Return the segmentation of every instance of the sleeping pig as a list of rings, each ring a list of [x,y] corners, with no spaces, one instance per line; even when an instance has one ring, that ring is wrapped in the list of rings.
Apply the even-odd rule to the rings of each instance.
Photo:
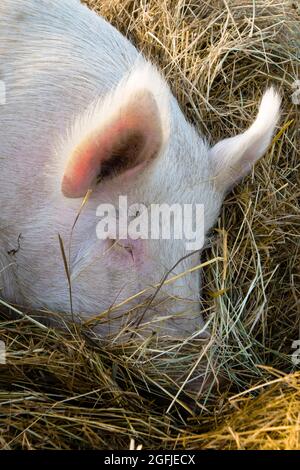
[[[77,0],[0,0],[0,75],[2,95],[0,110],[0,296],[6,301],[32,309],[45,309],[87,320],[96,318],[99,334],[106,338],[120,338],[121,332],[144,336],[155,333],[159,337],[183,340],[189,336],[205,334],[200,301],[201,284],[200,255],[207,234],[216,222],[225,194],[248,172],[269,146],[279,115],[280,97],[272,87],[263,94],[255,121],[243,133],[224,139],[212,147],[185,118],[167,83],[156,67],[144,58],[131,43],[112,26]],[[182,218],[186,207],[199,208],[198,216],[192,224],[192,210],[186,217],[191,230],[178,230],[173,212],[177,207]],[[169,236],[162,236],[161,231],[166,228],[168,211],[172,227]],[[156,230],[151,230],[151,222],[156,224]],[[193,233],[195,244],[188,232]]]

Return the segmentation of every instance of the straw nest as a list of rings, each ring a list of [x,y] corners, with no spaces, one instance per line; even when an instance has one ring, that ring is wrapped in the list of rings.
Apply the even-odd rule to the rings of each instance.
[[[136,356],[130,344],[105,346],[78,326],[68,324],[64,330],[45,327],[19,308],[1,307],[0,337],[7,344],[6,365],[0,366],[0,447],[7,449],[127,449],[134,443],[146,449],[300,449],[300,355],[297,351],[300,337],[299,268],[299,108],[293,83],[299,78],[300,41],[299,32],[300,10],[296,1],[278,0],[237,1],[147,0],[89,0],[89,5],[103,15],[132,40],[162,70],[187,116],[212,143],[245,129],[255,115],[260,98],[268,83],[278,87],[283,97],[283,115],[272,145],[250,175],[227,198],[203,260],[215,260],[204,268],[204,311],[213,335],[204,352],[191,344],[186,344],[183,358],[179,363],[174,355],[166,354],[152,360],[146,353]],[[173,367],[180,369],[197,362],[202,353],[214,374],[216,385],[195,398],[177,388],[168,372]]]

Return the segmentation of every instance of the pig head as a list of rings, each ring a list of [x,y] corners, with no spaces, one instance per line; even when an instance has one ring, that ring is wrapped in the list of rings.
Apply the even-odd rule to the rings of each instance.
[[[5,85],[6,99],[0,110],[0,296],[6,300],[32,308],[73,314],[87,319],[99,314],[99,331],[104,335],[118,335],[124,328],[131,331],[138,325],[162,335],[180,339],[205,329],[200,308],[201,277],[199,269],[201,248],[189,253],[186,239],[118,238],[113,232],[103,240],[96,234],[99,223],[99,206],[106,204],[117,208],[120,196],[126,196],[130,207],[136,205],[129,217],[133,221],[154,204],[201,204],[204,210],[204,221],[197,229],[206,235],[215,223],[225,195],[252,167],[268,148],[279,116],[280,97],[272,87],[263,96],[256,119],[244,133],[227,138],[211,147],[186,120],[166,81],[152,64],[146,61],[130,42],[103,19],[75,0],[2,0],[0,7],[0,78]],[[164,277],[174,281],[161,283]],[[117,209],[113,216],[118,219]]]

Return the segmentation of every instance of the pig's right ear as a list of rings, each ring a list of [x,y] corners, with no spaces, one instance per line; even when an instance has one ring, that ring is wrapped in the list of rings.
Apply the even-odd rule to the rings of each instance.
[[[67,150],[69,157],[64,172],[62,183],[62,191],[65,196],[71,198],[83,197],[89,189],[93,188],[99,180],[120,175],[125,173],[129,176],[137,172],[158,156],[163,150],[169,135],[169,111],[170,91],[164,80],[152,65],[147,64],[134,69],[126,79],[122,80],[118,87],[86,112],[75,124]]]
[[[260,105],[258,114],[255,120],[249,128],[244,132],[240,134],[220,141],[210,150],[209,155],[214,175],[215,188],[222,192],[226,192],[250,171],[252,167],[258,159],[262,157],[271,142],[278,119],[279,119],[281,98],[279,94],[275,89],[271,87],[264,94]]]

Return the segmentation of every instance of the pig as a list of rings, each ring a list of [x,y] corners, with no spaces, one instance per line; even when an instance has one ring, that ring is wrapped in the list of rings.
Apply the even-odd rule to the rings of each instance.
[[[154,333],[159,338],[181,341],[190,336],[205,335],[207,331],[201,312],[201,270],[197,268],[207,235],[217,220],[225,194],[249,172],[256,161],[264,155],[271,141],[280,113],[280,94],[271,86],[263,94],[256,119],[243,133],[225,138],[212,146],[186,119],[162,74],[115,28],[78,0],[0,0],[0,80],[5,86],[5,100],[0,107],[0,296],[6,301],[29,309],[60,313],[84,321],[95,319],[97,330],[104,338],[120,338],[121,333],[129,332],[142,338]],[[187,250],[186,235],[179,239],[119,237],[114,233],[99,239],[99,205],[117,208],[121,196],[126,196],[129,206],[135,208],[129,215],[130,221],[141,217],[139,206],[144,211],[154,204],[202,205],[204,222],[195,228],[204,234],[203,243],[195,250]],[[117,223],[119,217],[117,209],[114,216]]]

